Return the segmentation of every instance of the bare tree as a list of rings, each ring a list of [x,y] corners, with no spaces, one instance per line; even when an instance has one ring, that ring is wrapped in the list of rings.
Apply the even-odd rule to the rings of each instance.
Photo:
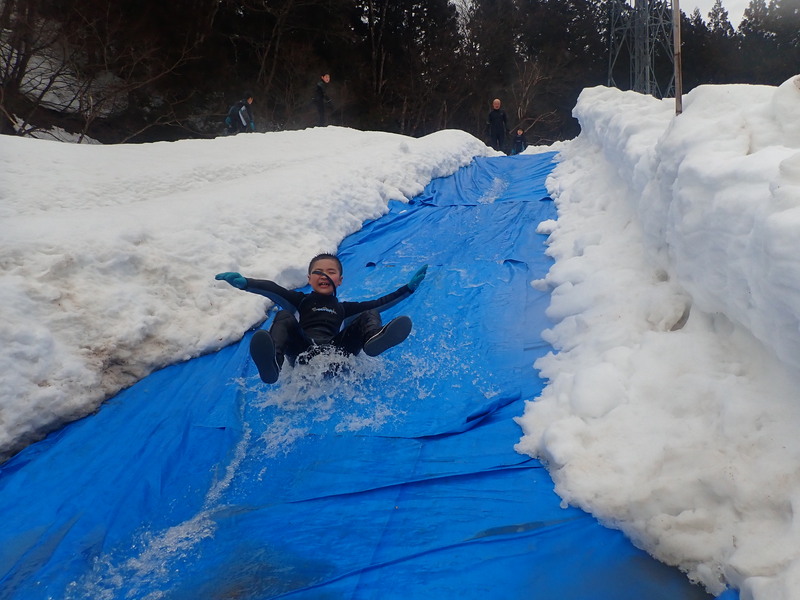
[[[181,36],[164,37],[152,31],[146,19],[131,21],[128,8],[112,2],[77,1],[56,10],[44,10],[40,0],[5,0],[0,18],[0,73],[2,77],[2,112],[6,121],[15,122],[15,133],[28,136],[38,128],[32,122],[42,123],[41,113],[46,110],[65,118],[73,129],[86,136],[97,119],[108,119],[127,111],[131,94],[175,74],[195,57],[195,52],[203,37],[195,32],[186,32]],[[149,126],[179,122],[170,116],[174,111],[170,103],[162,103]]]
[[[517,124],[512,127],[512,132],[521,129],[526,132],[535,127],[542,129],[548,129],[554,125],[558,119],[556,110],[550,109],[543,112],[537,110],[537,98],[547,86],[551,77],[548,73],[549,69],[544,68],[538,59],[526,59],[518,57],[516,61],[517,77],[510,87],[512,100],[511,104],[516,106],[516,114]]]
[[[20,129],[24,130],[32,108],[22,106],[16,100],[26,92],[26,86],[41,78],[41,64],[46,58],[46,52],[56,44],[59,34],[51,27],[47,27],[40,13],[39,3],[35,1],[7,0],[3,3],[0,15],[0,110],[3,116],[1,133],[15,133]],[[41,99],[53,85],[42,81],[38,87],[38,94]],[[22,124],[16,125],[19,118],[15,113],[25,108],[29,109],[21,116]]]
[[[369,59],[371,83],[371,90],[375,97],[379,99],[384,95],[386,80],[384,76],[387,56],[387,50],[384,44],[384,38],[387,22],[387,13],[389,5],[389,0],[365,0],[363,4],[364,18],[367,28],[370,55]]]

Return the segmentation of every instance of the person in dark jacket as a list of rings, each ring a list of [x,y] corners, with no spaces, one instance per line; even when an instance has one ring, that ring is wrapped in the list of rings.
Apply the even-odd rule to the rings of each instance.
[[[231,106],[225,119],[225,123],[227,127],[227,132],[230,136],[242,132],[251,132],[255,131],[255,126],[251,106],[254,99],[252,92],[247,92],[242,100],[240,100]]]
[[[357,302],[340,302],[337,297],[337,286],[341,285],[343,276],[341,263],[335,255],[325,253],[312,258],[308,268],[308,281],[312,289],[310,293],[288,290],[271,281],[246,278],[235,272],[218,273],[214,279],[222,280],[239,289],[265,296],[282,308],[275,317],[269,332],[260,329],[251,338],[250,352],[264,383],[276,383],[286,357],[293,365],[296,358],[303,353],[313,354],[320,347],[332,347],[344,354],[356,355],[362,350],[369,356],[375,356],[404,341],[411,331],[412,323],[408,316],[400,316],[383,325],[379,313],[411,295],[425,277],[427,265],[419,269],[407,284],[388,294],[373,300]]]
[[[331,78],[328,72],[322,74],[319,81],[317,82],[312,100],[312,102],[317,109],[318,115],[318,126],[326,126],[326,108],[332,108],[332,102],[327,93],[327,87]]]
[[[501,103],[500,99],[494,99],[492,103],[492,108],[489,113],[487,120],[487,127],[489,139],[489,144],[494,150],[502,151],[505,143],[505,139],[507,128],[507,119],[505,111],[501,107]]]
[[[518,128],[515,136],[512,142],[511,155],[515,155],[520,154],[525,150],[527,146],[527,142],[525,138],[524,131],[522,128]]]

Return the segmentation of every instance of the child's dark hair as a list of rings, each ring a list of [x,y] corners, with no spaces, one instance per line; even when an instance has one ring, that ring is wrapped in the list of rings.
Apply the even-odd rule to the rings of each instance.
[[[328,259],[335,261],[338,267],[340,275],[343,275],[343,268],[341,263],[337,256],[329,253],[320,253],[311,259],[308,268],[309,275],[312,271],[313,265],[320,260]]]

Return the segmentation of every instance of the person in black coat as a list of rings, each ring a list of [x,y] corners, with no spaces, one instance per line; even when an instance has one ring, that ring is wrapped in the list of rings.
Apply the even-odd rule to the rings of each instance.
[[[254,99],[252,92],[246,92],[244,98],[231,106],[226,117],[225,121],[228,135],[234,135],[241,132],[251,132],[255,131],[254,120],[250,104],[251,105]]]
[[[505,143],[505,139],[507,128],[507,119],[505,111],[501,107],[501,103],[500,99],[494,99],[492,103],[492,107],[487,119],[487,127],[489,139],[489,144],[494,150],[502,151]]]
[[[317,82],[312,100],[313,104],[316,106],[318,114],[318,126],[326,126],[326,107],[332,107],[332,102],[327,93],[326,88],[331,78],[328,72],[322,74],[319,81]]]

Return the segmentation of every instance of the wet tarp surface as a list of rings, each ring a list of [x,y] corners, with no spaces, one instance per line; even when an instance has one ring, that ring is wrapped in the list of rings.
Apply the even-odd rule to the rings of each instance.
[[[261,384],[246,352],[250,336],[222,351],[158,371],[108,402],[98,414],[71,425],[19,454],[0,468],[0,598],[5,600],[62,599],[381,599],[456,598],[460,599],[665,600],[709,598],[677,571],[660,564],[577,508],[562,508],[543,465],[512,450],[521,433],[513,418],[522,414],[524,400],[535,398],[543,385],[531,364],[549,349],[539,335],[549,324],[543,314],[549,298],[529,285],[551,266],[537,224],[557,216],[544,186],[553,154],[476,160],[453,176],[435,181],[410,204],[392,203],[391,212],[344,241],[340,249],[346,276],[338,294],[344,299],[366,299],[397,288],[422,264],[430,264],[428,276],[415,294],[383,315],[409,314],[415,325],[409,340],[377,358],[353,357],[334,378],[324,355],[305,367],[286,368],[276,386]]]

